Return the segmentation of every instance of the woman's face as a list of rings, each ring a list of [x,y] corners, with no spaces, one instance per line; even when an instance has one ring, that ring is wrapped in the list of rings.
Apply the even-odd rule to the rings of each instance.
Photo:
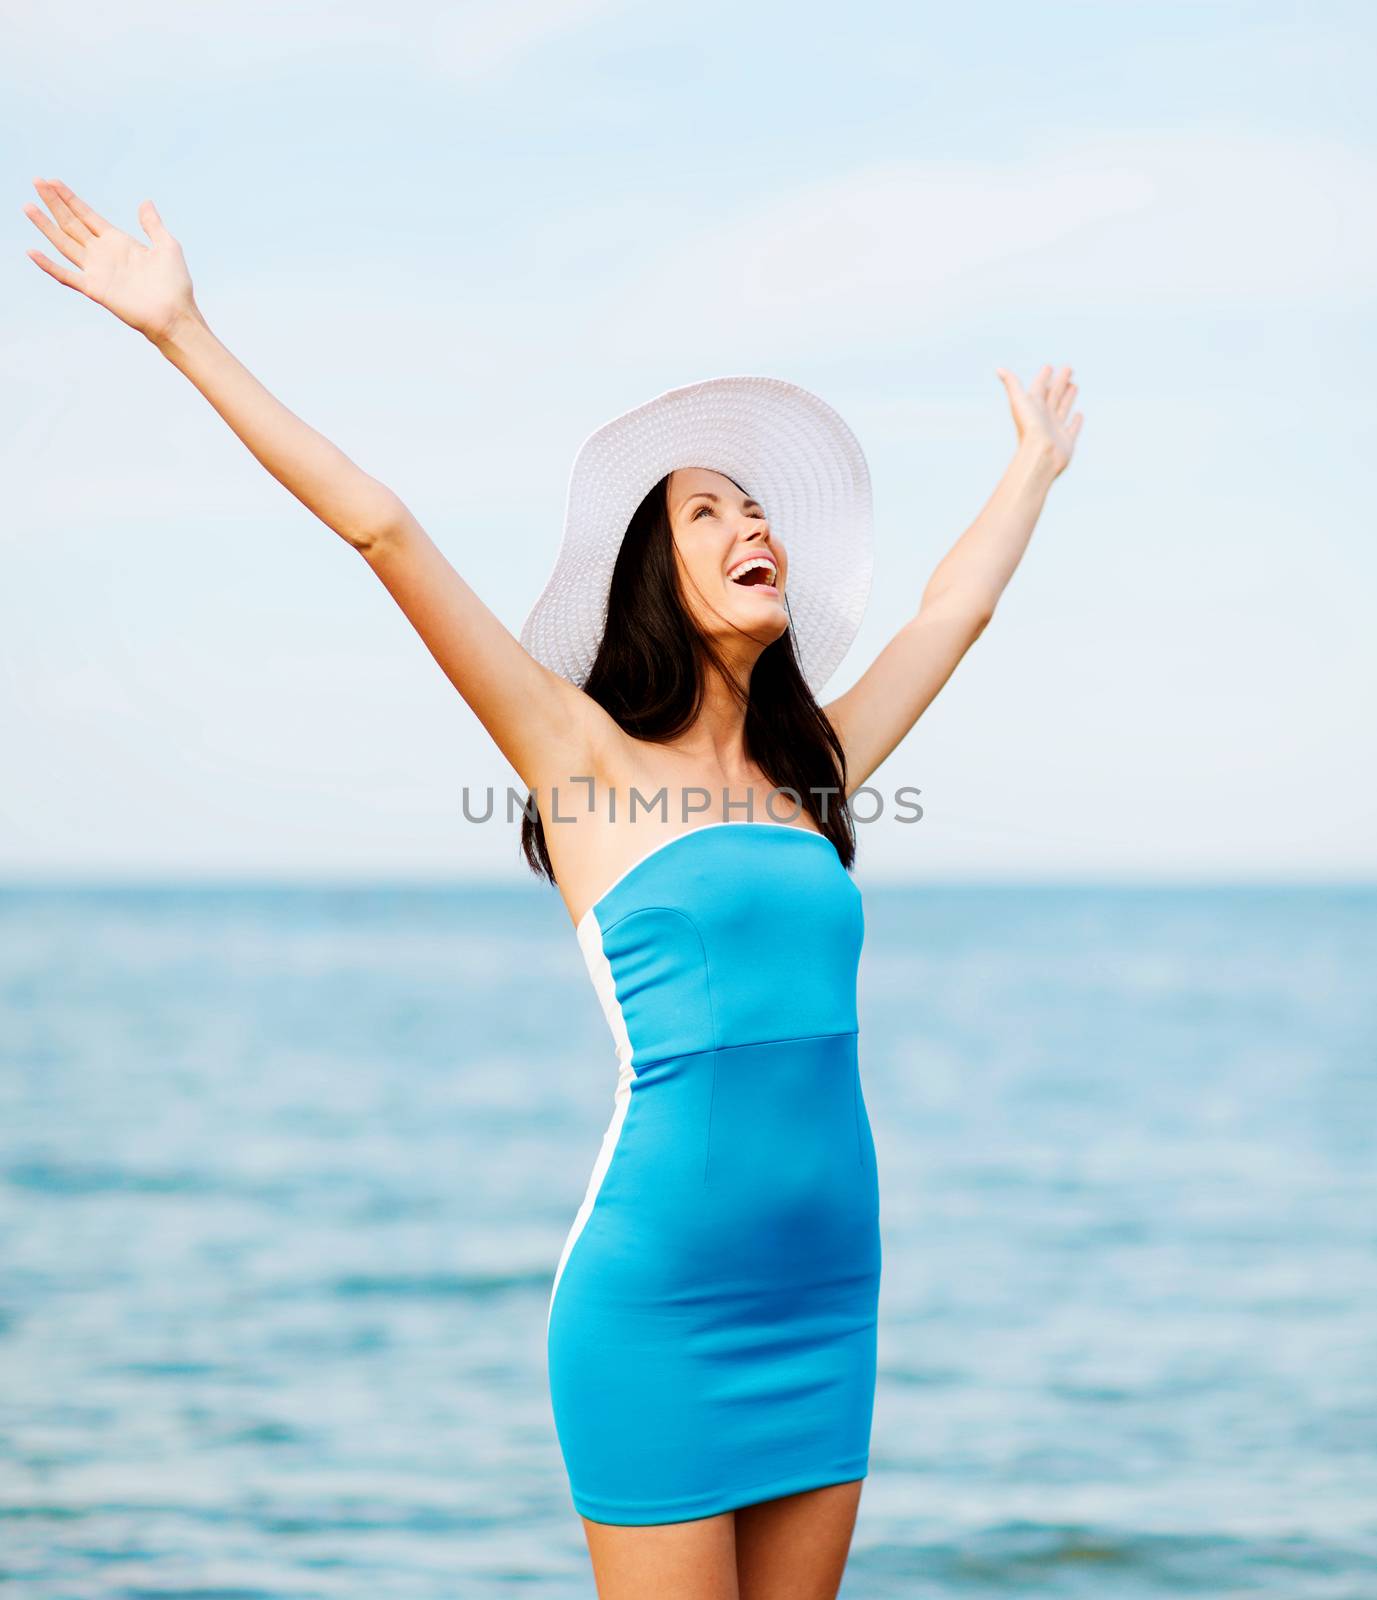
[[[763,648],[787,631],[789,619],[783,598],[787,578],[787,555],[770,528],[766,509],[721,473],[703,468],[675,469],[668,484],[669,515],[688,602],[702,628],[728,648],[743,632]]]

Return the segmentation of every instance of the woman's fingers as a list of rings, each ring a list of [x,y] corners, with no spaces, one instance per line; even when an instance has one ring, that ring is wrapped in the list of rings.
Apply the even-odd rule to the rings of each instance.
[[[27,253],[35,263],[58,281],[68,287],[84,293],[80,274],[72,271],[68,268],[55,263],[36,249],[31,249]]]
[[[79,245],[83,246],[94,237],[91,231],[72,209],[59,191],[58,186],[51,180],[35,180],[35,186],[49,207],[58,224],[67,235]]]
[[[137,213],[140,223],[148,237],[156,244],[170,244],[175,242],[165,226],[152,200],[145,200],[140,206]]]
[[[1071,382],[1072,368],[1068,365],[1056,370],[1049,364],[1045,364],[1032,379],[1026,392],[1032,398],[1048,405],[1059,417],[1064,418],[1078,390],[1076,385]],[[1017,381],[1005,368],[996,368],[996,373],[1012,396],[1020,392]]]
[[[64,183],[59,180],[51,180],[52,187],[75,215],[93,235],[98,236],[103,232],[111,231],[112,225],[76,194]]]
[[[45,213],[32,203],[27,203],[23,208],[25,213],[54,247],[69,260],[78,265],[82,263],[83,253],[71,239],[51,222]]]

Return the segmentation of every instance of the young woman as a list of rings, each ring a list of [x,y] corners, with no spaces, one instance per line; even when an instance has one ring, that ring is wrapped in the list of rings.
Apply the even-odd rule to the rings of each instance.
[[[29,251],[37,266],[133,326],[189,378],[268,471],[366,560],[532,793],[521,839],[531,866],[558,886],[614,1037],[619,1067],[611,1120],[556,1268],[546,1317],[553,1417],[603,1600],[832,1600],[841,1581],[869,1456],[880,1262],[876,1159],[858,1073],[856,980],[863,928],[848,800],[898,745],[990,619],[1082,426],[1069,369],[1043,368],[1027,388],[1001,370],[1018,438],[1012,460],[984,509],[936,568],[915,612],[851,688],[821,707],[815,697],[856,635],[870,584],[870,485],[863,454],[845,422],[814,394],[774,378],[727,377],[668,391],[591,434],[577,456],[556,568],[517,640],[455,571],[399,499],[274,398],[215,337],[198,309],[181,250],[148,200],[138,210],[147,245],[116,228],[60,182],[35,180],[47,210],[24,208],[63,261]]]

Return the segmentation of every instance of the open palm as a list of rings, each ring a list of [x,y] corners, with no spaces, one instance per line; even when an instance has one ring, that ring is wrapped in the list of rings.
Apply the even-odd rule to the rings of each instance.
[[[146,245],[109,222],[60,181],[34,179],[34,186],[52,214],[52,220],[34,203],[25,204],[24,212],[72,267],[55,262],[38,250],[28,250],[29,257],[53,278],[108,309],[127,324],[156,342],[194,304],[191,280],[178,242],[167,232],[153,203],[147,199],[138,207],[138,218],[151,243]]]
[[[1057,475],[1069,464],[1083,421],[1081,412],[1071,413],[1071,406],[1078,391],[1071,379],[1071,367],[1065,366],[1055,373],[1050,365],[1043,366],[1026,390],[1006,369],[996,369],[1007,393],[1020,444],[1039,445],[1049,450]]]

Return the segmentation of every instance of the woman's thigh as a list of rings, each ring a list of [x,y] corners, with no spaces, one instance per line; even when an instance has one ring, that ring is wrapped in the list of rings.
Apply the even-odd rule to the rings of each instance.
[[[647,1526],[619,1526],[582,1519],[600,1600],[739,1600],[736,1569],[734,1512],[678,1523]]]
[[[768,1500],[736,1510],[736,1561],[739,1580],[739,1600],[835,1600],[848,1556],[864,1479]]]

